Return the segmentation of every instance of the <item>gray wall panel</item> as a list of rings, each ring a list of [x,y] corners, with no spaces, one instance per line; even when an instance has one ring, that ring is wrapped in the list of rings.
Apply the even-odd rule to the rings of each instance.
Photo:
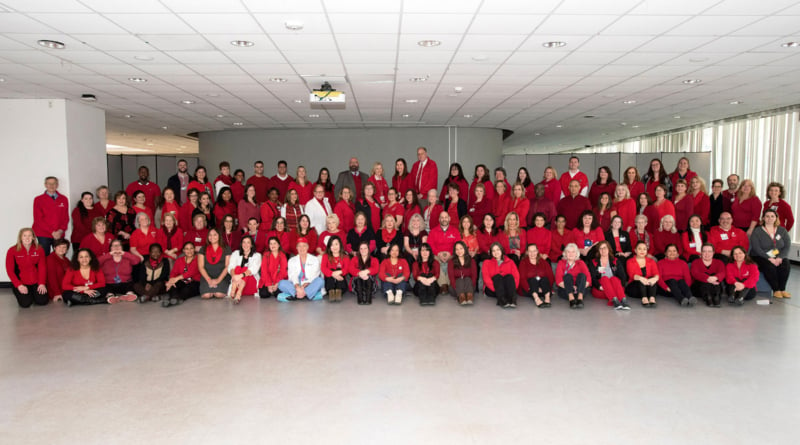
[[[110,197],[112,199],[115,192],[123,189],[122,172],[122,156],[118,155],[107,155],[107,174],[108,176],[106,185],[108,185]]]
[[[590,183],[596,179],[598,169],[603,166],[608,166],[615,181],[617,181],[620,176],[620,158],[618,153],[599,153],[595,155],[595,169],[591,172],[584,170],[589,179]]]

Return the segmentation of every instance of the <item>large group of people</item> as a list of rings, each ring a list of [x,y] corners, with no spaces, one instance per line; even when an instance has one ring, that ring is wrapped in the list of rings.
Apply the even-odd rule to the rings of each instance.
[[[751,180],[742,180],[735,174],[712,181],[711,191],[683,157],[670,174],[657,158],[642,175],[634,166],[626,169],[618,183],[607,166],[600,167],[593,182],[581,169],[579,157],[571,157],[568,170],[559,176],[552,166],[545,167],[538,183],[523,166],[510,183],[505,169],[476,165],[470,181],[459,163],[451,164],[443,184],[438,184],[438,166],[422,146],[411,169],[403,158],[397,159],[390,179],[377,161],[366,174],[355,157],[335,179],[327,168],[321,168],[314,182],[302,165],[290,176],[286,161],[279,161],[275,176],[266,176],[263,162],[255,161],[252,177],[222,161],[213,181],[203,165],[190,174],[183,159],[163,190],[149,179],[148,167],[139,167],[137,180],[112,196],[105,185],[83,195],[70,214],[68,199],[58,192],[58,178],[45,178],[45,192],[33,200],[33,226],[19,230],[16,243],[7,252],[6,269],[21,308],[60,300],[71,306],[126,302],[158,302],[168,308],[190,298],[228,298],[235,304],[245,297],[338,302],[351,292],[359,305],[370,304],[377,293],[391,305],[400,305],[413,293],[422,305],[434,305],[439,295],[450,294],[459,305],[472,306],[476,293],[482,293],[504,308],[516,308],[518,296],[530,297],[538,308],[552,307],[554,295],[568,302],[570,308],[581,309],[587,296],[603,299],[614,309],[630,310],[630,301],[640,300],[644,308],[656,308],[659,296],[674,299],[679,306],[690,307],[701,301],[718,308],[723,300],[737,306],[756,297],[756,284],[762,275],[776,298],[788,298],[790,234],[794,218],[781,183],[769,183],[762,203]],[[71,240],[65,238],[71,220]]]

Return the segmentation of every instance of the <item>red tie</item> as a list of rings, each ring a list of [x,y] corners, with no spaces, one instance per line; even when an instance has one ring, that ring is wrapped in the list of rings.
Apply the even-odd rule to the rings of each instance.
[[[416,180],[419,192],[422,193],[425,191],[421,190],[422,186],[421,182],[422,176],[422,172],[424,164],[421,160],[420,163],[420,167],[419,167]]]

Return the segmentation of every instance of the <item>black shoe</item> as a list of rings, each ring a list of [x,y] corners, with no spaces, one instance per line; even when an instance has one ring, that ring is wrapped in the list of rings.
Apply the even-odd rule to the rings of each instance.
[[[552,306],[553,305],[549,302],[545,302],[542,307],[545,308],[551,308]]]
[[[575,309],[577,307],[576,300],[571,300],[570,299],[569,304],[570,309]]]
[[[689,304],[689,299],[684,297],[680,302],[680,306],[683,307],[687,307]]]
[[[738,306],[743,306],[744,300],[744,298],[740,296],[736,298],[735,299],[735,304]]]
[[[689,307],[694,307],[697,303],[697,298],[693,296],[692,296],[688,299],[688,303]]]
[[[712,307],[719,308],[721,305],[721,296],[718,294],[717,294],[712,297]]]
[[[584,307],[584,303],[582,299],[578,299],[577,301],[576,299],[576,309],[583,309]]]
[[[651,308],[655,309],[657,306],[657,302],[651,302],[649,306]]]
[[[169,298],[164,298],[161,302],[162,307],[168,307],[171,305],[170,301],[172,300]]]

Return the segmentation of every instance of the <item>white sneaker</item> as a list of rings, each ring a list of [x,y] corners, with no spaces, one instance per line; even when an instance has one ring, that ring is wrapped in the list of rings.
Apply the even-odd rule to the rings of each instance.
[[[403,291],[399,291],[399,290],[395,292],[395,304],[399,305],[402,303]]]
[[[387,296],[387,301],[389,305],[395,304],[395,296],[393,291],[388,291],[386,292]]]

